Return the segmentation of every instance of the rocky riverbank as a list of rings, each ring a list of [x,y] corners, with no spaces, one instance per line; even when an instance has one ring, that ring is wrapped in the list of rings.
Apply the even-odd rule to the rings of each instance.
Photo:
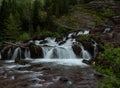
[[[85,67],[77,66],[69,66],[52,63],[48,63],[44,64],[40,63],[32,63],[32,61],[23,61],[28,63],[24,64],[26,65],[21,65],[16,63],[10,62],[4,62],[4,60],[1,64],[0,71],[0,87],[3,88],[96,88],[96,86],[98,79],[102,78],[103,76],[97,72],[89,66]]]

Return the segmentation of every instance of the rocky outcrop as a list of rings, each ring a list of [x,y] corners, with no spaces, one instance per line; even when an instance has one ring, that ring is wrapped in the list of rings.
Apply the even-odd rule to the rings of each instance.
[[[74,53],[78,56],[76,57],[81,57],[81,51],[82,51],[80,47],[77,45],[73,45],[75,46],[72,46]]]
[[[43,58],[43,52],[41,47],[34,44],[32,42],[29,46],[29,47],[31,54],[31,58]]]
[[[1,59],[6,60],[7,59],[11,59],[13,52],[12,53],[13,47],[11,46],[5,46],[1,51]]]

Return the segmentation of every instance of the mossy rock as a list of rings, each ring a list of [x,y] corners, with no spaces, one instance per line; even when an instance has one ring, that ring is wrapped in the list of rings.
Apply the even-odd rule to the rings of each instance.
[[[79,57],[81,57],[81,51],[82,51],[80,47],[77,45],[73,45],[72,47],[75,54]]]
[[[43,51],[41,47],[32,43],[32,44],[29,45],[29,47],[31,54],[31,58],[43,58]]]

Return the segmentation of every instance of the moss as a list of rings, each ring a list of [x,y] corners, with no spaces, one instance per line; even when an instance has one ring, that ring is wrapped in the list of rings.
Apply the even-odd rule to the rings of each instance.
[[[91,36],[89,34],[87,35],[83,35],[85,34],[78,36],[77,41],[81,42],[86,41],[90,41],[91,40]]]

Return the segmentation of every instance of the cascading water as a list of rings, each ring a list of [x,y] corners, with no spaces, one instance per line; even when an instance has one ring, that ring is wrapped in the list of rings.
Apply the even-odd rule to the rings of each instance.
[[[72,63],[72,61],[75,62],[76,64],[77,60],[76,63],[75,60],[85,59],[87,60],[91,59],[91,55],[89,54],[87,50],[85,50],[82,44],[76,40],[75,36],[83,35],[84,33],[84,35],[89,34],[89,31],[87,30],[83,31],[70,33],[67,37],[66,37],[58,39],[49,37],[44,39],[45,40],[30,40],[29,43],[37,46],[36,47],[37,48],[34,47],[30,47],[25,48],[24,52],[23,50],[22,52],[20,47],[17,47],[14,51],[13,55],[12,55],[11,59],[14,60],[18,58],[21,58],[21,52],[24,53],[24,57],[27,59],[32,59],[31,56],[33,56],[31,52],[31,51],[32,49],[32,48],[35,48],[33,52],[35,52],[36,55],[38,55],[36,59],[43,60],[43,59],[49,61],[61,61],[66,63],[67,61],[65,60],[70,60]],[[78,53],[80,53],[79,55],[81,56],[77,56],[73,49],[73,47],[75,44],[79,47],[81,48],[81,52]],[[95,52],[97,47],[96,48],[96,43],[94,43],[94,52]],[[41,54],[38,53],[43,53],[43,56],[42,57],[44,58],[39,58],[39,57]],[[11,53],[11,49],[9,49],[8,54]],[[39,51],[37,51],[36,50],[38,48]],[[79,57],[80,57],[80,59],[76,59]],[[42,50],[42,52],[38,52],[40,51]],[[95,53],[95,56],[94,57],[97,55]]]
[[[76,58],[76,56],[72,49],[72,44],[76,41],[73,39],[68,39],[64,44],[60,45],[54,40],[56,39],[50,38],[45,39],[49,41],[45,44],[43,44],[48,46],[43,46],[40,44],[38,45],[42,47],[44,55],[44,58],[48,58],[46,59],[51,58],[60,58],[58,59],[63,58],[67,58],[65,59],[70,58]]]
[[[20,47],[18,47],[14,51],[12,58],[10,59],[15,60],[18,57],[18,52],[20,51],[21,54],[21,50]],[[22,55],[20,54],[20,55]]]
[[[111,31],[111,28],[107,27],[107,29],[106,27],[103,33],[106,33]]]
[[[26,59],[29,58],[31,58],[30,50],[27,48],[26,47],[24,55]]]
[[[82,58],[88,60],[92,59],[91,58],[91,56],[87,50],[86,51],[82,45],[80,46],[82,50]]]
[[[98,49],[97,45],[99,45],[93,40],[91,41],[93,41],[94,53],[94,59],[97,57]]]
[[[8,55],[10,56],[12,51],[11,48],[8,50]],[[9,59],[10,59],[10,58],[9,57]]]

